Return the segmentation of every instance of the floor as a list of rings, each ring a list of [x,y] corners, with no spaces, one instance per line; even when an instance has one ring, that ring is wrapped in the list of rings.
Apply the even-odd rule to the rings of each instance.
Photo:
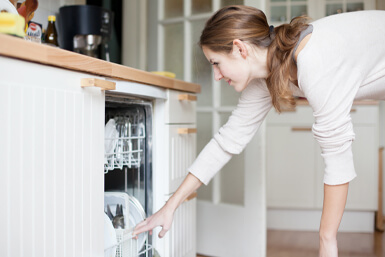
[[[318,257],[318,232],[308,232],[286,231],[269,230],[267,233],[267,257]],[[339,257],[385,257],[385,233],[376,232],[374,233],[345,233],[339,232],[338,237]],[[197,257],[206,257],[208,256],[197,255]]]

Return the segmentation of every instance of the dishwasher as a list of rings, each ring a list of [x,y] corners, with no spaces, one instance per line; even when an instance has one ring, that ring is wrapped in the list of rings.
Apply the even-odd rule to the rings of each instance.
[[[152,102],[139,98],[115,95],[110,96],[106,95],[105,114],[105,141],[104,178],[104,210],[113,225],[116,235],[116,239],[108,249],[112,254],[110,255],[105,252],[105,256],[127,257],[129,256],[152,257],[154,250],[152,246],[152,236],[147,232],[140,234],[137,239],[132,238],[132,231],[135,225],[153,213],[152,146]]]

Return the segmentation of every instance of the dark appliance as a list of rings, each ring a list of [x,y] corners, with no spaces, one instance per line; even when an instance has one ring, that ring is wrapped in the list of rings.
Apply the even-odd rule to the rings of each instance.
[[[76,52],[90,56],[103,59],[100,53],[102,48],[104,48],[105,56],[105,60],[109,61],[109,57],[108,42],[111,36],[114,15],[112,11],[98,6],[88,5],[72,5],[70,6],[64,6],[59,9],[59,16],[60,24],[59,37],[62,41],[60,46],[64,49]]]

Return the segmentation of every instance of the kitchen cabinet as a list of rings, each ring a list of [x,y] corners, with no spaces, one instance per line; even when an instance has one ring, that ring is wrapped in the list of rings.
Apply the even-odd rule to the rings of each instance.
[[[165,112],[165,123],[167,130],[168,145],[167,145],[169,154],[169,180],[165,182],[168,184],[165,194],[170,194],[176,191],[177,187],[180,185],[187,174],[187,169],[195,159],[196,155],[196,136],[197,132],[196,127],[196,103],[197,97],[194,95],[176,91],[168,90]]]
[[[104,93],[98,88],[80,88],[80,80],[91,75],[84,73],[71,71],[0,56],[1,77],[0,86],[1,91],[0,98],[0,162],[2,166],[0,173],[0,203],[2,210],[0,216],[0,256],[104,256],[103,204],[104,198],[103,172],[104,148]]]
[[[267,115],[267,204],[268,208],[321,210],[323,201],[323,181],[324,165],[319,145],[313,137],[311,130],[313,119],[311,107],[307,105],[298,105],[295,111],[285,112],[279,115],[273,110]],[[356,172],[358,176],[350,184],[346,210],[357,211],[369,211],[373,212],[377,210],[378,166],[379,136],[379,104],[375,101],[368,104],[357,104],[352,107],[351,114],[356,138],[352,147]]]
[[[99,88],[93,87],[81,88],[81,80],[85,78],[96,78],[100,80],[119,81],[106,76],[98,76],[85,72],[76,71],[0,56],[1,75],[0,88],[2,92],[0,96],[0,159],[3,167],[0,173],[0,203],[5,209],[1,213],[0,256],[104,256],[104,137],[105,115],[105,92]],[[128,96],[150,100],[154,105],[154,143],[152,147],[155,161],[153,169],[154,177],[165,180],[154,180],[154,210],[163,205],[187,173],[187,167],[195,157],[196,134],[195,94],[174,90],[132,82],[123,83],[120,79],[116,90],[108,93],[117,97]],[[172,228],[165,239],[153,239],[152,246],[164,256],[195,256],[196,214],[196,199],[194,194],[178,208]],[[167,85],[168,78],[159,77],[159,81]],[[175,81],[174,88],[184,84],[180,81]],[[119,72],[120,66],[113,65],[114,72]],[[51,55],[43,55],[48,61],[52,61]],[[142,78],[151,81],[151,73]],[[103,62],[105,71],[111,72],[107,65]],[[144,72],[129,70],[142,76]],[[59,53],[63,55],[67,53],[58,49]],[[36,45],[38,49],[48,46]],[[87,65],[89,69],[98,65]],[[94,58],[83,57],[88,61]]]
[[[188,168],[195,159],[196,155],[196,103],[197,97],[193,94],[187,94],[183,92],[167,90],[167,99],[165,105],[165,117],[164,121],[166,134],[166,143],[165,150],[168,154],[167,162],[165,164],[164,174],[168,179],[164,180],[163,189],[164,187],[164,204],[171,195],[175,192],[186,176],[188,172]],[[160,244],[164,244],[164,251],[162,256],[172,256],[191,257],[196,256],[196,194],[194,194],[178,208],[174,216],[174,221],[170,230]]]

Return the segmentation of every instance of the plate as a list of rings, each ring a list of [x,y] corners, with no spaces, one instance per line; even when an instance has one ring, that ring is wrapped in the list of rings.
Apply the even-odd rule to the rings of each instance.
[[[117,243],[116,233],[111,221],[107,214],[104,213],[104,256],[107,257],[115,257],[116,253]]]
[[[130,226],[135,227],[135,226],[146,218],[146,215],[142,205],[140,203],[137,198],[134,197],[129,195],[129,218]],[[138,253],[142,249],[144,245],[147,238],[147,233],[142,233],[138,235]]]

